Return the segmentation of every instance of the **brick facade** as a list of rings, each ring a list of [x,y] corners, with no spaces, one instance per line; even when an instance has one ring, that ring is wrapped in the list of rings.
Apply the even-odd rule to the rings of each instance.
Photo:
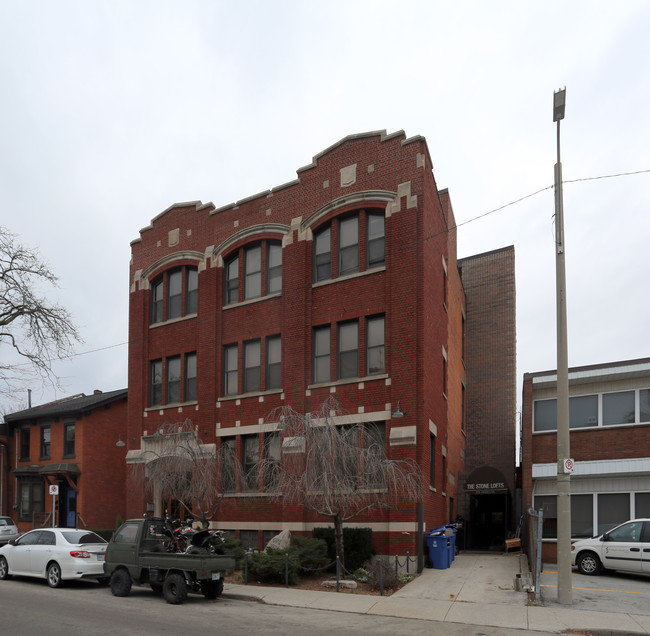
[[[516,303],[514,246],[505,248],[462,259],[459,266],[466,298],[465,350],[466,382],[465,412],[467,437],[465,456],[465,468],[462,478],[463,495],[460,513],[471,522],[467,540],[475,547],[501,547],[504,538],[515,528],[516,493],[515,474],[516,413]],[[506,485],[497,492],[489,490],[473,495],[465,489],[469,478],[485,467],[498,472]],[[476,515],[483,506],[481,514],[488,516],[496,513],[499,518],[494,524],[479,522]]]
[[[511,250],[491,259],[467,259],[457,267],[455,223],[448,193],[437,189],[425,139],[378,132],[347,137],[316,156],[311,164],[300,169],[296,180],[223,207],[197,202],[176,204],[159,214],[132,243],[129,339],[128,463],[143,463],[142,445],[162,425],[190,419],[204,444],[219,444],[233,436],[240,457],[244,436],[256,436],[261,453],[264,433],[278,428],[267,416],[277,407],[288,406],[303,414],[317,410],[327,397],[334,396],[347,414],[345,423],[384,422],[386,455],[417,460],[426,487],[422,502],[427,529],[448,522],[458,514],[459,481],[465,470],[465,435],[462,411],[463,394],[489,395],[478,387],[486,378],[470,365],[491,363],[514,354],[514,325],[491,305],[478,305],[503,300],[514,313],[514,272]],[[212,524],[219,528],[255,534],[261,547],[265,534],[287,528],[300,533],[327,522],[298,508],[276,503],[264,492],[238,492],[224,500]],[[353,524],[371,527],[378,553],[418,553],[416,505],[411,503],[356,518]],[[159,292],[166,301],[174,272],[198,271],[197,303],[189,312],[179,308],[170,320],[168,308],[153,302]],[[489,380],[503,398],[480,405],[496,412],[491,430],[507,429],[501,417],[515,388],[499,386],[512,380],[508,364]],[[166,399],[176,388],[164,385],[168,369],[181,368],[196,355],[196,393],[181,388],[179,400]],[[358,330],[358,372],[340,379],[344,363],[338,348],[345,341],[346,325]],[[371,320],[383,319],[384,368],[369,372]],[[137,516],[156,507],[128,472],[127,515]],[[281,337],[281,382],[271,387],[271,371],[267,368],[268,342]],[[349,273],[346,269],[350,217],[358,226],[358,267]],[[260,356],[256,390],[246,390],[248,346]],[[484,349],[476,359],[463,357],[463,332],[466,315],[469,336]],[[281,290],[268,287],[274,258],[273,246],[281,246]],[[384,262],[374,261],[378,243],[371,240],[378,217],[384,220]],[[319,279],[323,258],[320,246],[328,230],[331,250],[331,273]],[[503,460],[501,446],[489,457],[511,477],[514,453]],[[329,354],[329,374],[317,381],[314,370],[316,356]],[[468,281],[475,309],[464,307]],[[488,348],[493,326],[503,338]],[[248,289],[256,289],[258,274],[262,281],[260,292],[247,299]],[[180,299],[182,307],[191,293],[183,284]],[[391,417],[398,404],[406,413],[401,419]],[[431,446],[434,450],[434,479],[430,485]],[[509,415],[514,449],[514,408]],[[492,289],[491,298],[481,296],[484,287]],[[322,343],[329,326],[329,349]],[[471,422],[486,415],[473,412]],[[163,381],[152,383],[159,372]]]
[[[49,485],[59,485],[55,524],[62,527],[81,527],[96,529],[114,529],[118,517],[125,518],[125,479],[124,460],[126,449],[115,444],[126,433],[127,393],[126,389],[103,393],[98,391],[89,396],[81,395],[4,416],[8,435],[4,465],[8,469],[5,495],[8,508],[0,513],[7,514],[16,521],[21,532],[52,523],[53,496],[49,494]],[[49,448],[43,456],[42,433],[43,428],[49,430]],[[28,483],[32,485],[25,497],[20,497]],[[70,428],[66,439],[66,426]]]
[[[583,400],[581,413],[571,412],[570,454],[576,465],[571,480],[572,504],[572,535],[575,539],[599,534],[617,523],[633,517],[650,517],[650,358],[573,368],[568,371],[570,404],[576,399]],[[556,371],[524,374],[522,402],[522,470],[524,511],[532,506],[544,509],[546,519],[542,555],[545,562],[555,562],[557,557],[554,535],[554,516],[555,476],[557,472],[557,438],[554,426],[535,420],[535,403],[548,404],[550,408],[536,417],[555,417],[553,401],[556,396]],[[572,500],[581,496],[580,507]],[[623,517],[627,506],[627,518]]]

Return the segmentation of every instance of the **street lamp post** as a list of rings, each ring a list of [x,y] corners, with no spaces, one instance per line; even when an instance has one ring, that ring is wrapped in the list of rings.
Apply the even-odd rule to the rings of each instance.
[[[570,474],[567,461],[570,457],[568,366],[565,254],[562,171],[560,156],[560,121],[564,118],[566,94],[566,88],[554,93],[553,121],[557,123],[557,162],[555,166],[555,215],[556,237],[556,281],[557,315],[557,529],[558,603],[572,605],[571,564],[571,527]]]

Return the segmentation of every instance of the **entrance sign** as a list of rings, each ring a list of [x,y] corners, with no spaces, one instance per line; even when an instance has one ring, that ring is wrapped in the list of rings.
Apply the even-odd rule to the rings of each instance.
[[[494,467],[484,466],[473,470],[465,482],[465,490],[470,493],[477,494],[486,494],[505,493],[509,491],[505,479],[500,471]]]

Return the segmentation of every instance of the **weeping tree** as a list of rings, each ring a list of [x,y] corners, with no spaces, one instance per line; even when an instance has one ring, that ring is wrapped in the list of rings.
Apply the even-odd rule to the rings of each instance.
[[[334,526],[336,554],[344,566],[343,524],[366,512],[392,507],[398,499],[416,501],[421,498],[422,484],[417,464],[411,460],[393,460],[386,457],[384,429],[372,423],[348,425],[337,423],[337,416],[342,415],[338,402],[330,396],[317,412],[301,415],[288,406],[277,409],[268,416],[270,421],[279,422],[283,434],[281,462],[271,459],[271,465],[264,468],[267,490],[277,492],[277,498],[298,505],[330,519]]]
[[[37,251],[23,246],[15,235],[0,225],[0,352],[0,394],[11,398],[31,379],[35,376],[59,385],[52,369],[52,361],[69,357],[76,342],[81,342],[81,338],[67,309],[47,299],[43,294],[44,290],[56,287],[58,280],[47,264],[42,261]]]
[[[225,494],[233,492],[237,478],[241,471],[233,448],[224,445],[218,452],[215,444],[202,444],[197,430],[189,419],[181,423],[161,425],[153,435],[143,441],[144,471],[139,471],[140,476],[145,480],[145,486],[159,500],[176,499],[187,516],[200,522],[203,528],[208,528],[218,509]]]

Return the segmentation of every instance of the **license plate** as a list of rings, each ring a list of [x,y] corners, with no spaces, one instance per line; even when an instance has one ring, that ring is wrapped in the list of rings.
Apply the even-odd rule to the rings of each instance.
[[[212,575],[212,580],[219,580],[221,577],[220,572],[213,572]]]
[[[98,554],[97,556],[97,560],[100,561],[104,561],[105,559],[105,555],[103,554]]]

